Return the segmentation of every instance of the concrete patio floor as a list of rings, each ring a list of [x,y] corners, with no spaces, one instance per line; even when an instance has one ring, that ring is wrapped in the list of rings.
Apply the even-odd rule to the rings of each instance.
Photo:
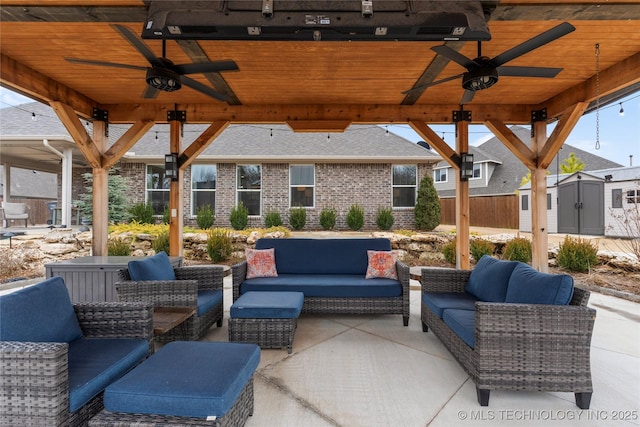
[[[591,351],[592,373],[594,390],[590,410],[581,410],[575,405],[573,393],[510,391],[492,390],[488,407],[479,407],[473,382],[436,337],[431,333],[423,333],[421,328],[419,282],[412,280],[410,324],[403,328],[401,315],[302,315],[299,320],[291,356],[286,350],[264,349],[254,382],[255,405],[254,414],[246,423],[247,427],[310,426],[395,426],[402,427],[470,425],[489,426],[512,424],[531,426],[555,424],[565,426],[607,426],[640,425],[640,304],[592,292],[590,304],[597,312]],[[231,299],[231,277],[225,277],[225,322],[222,328],[213,327],[205,337],[204,341],[228,341],[227,321]]]

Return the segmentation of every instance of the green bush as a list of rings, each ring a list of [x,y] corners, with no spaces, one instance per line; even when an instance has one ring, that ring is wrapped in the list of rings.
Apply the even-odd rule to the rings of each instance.
[[[148,203],[141,202],[134,205],[128,210],[131,215],[131,220],[137,222],[141,224],[155,224],[154,214],[152,206]]]
[[[215,220],[213,211],[210,205],[207,204],[199,207],[196,218],[196,222],[199,228],[203,230],[207,230],[213,226]]]
[[[156,238],[152,242],[152,249],[157,253],[164,251],[168,254],[170,253],[170,241],[169,232],[170,231],[166,230],[159,233]]]
[[[109,256],[131,256],[131,248],[129,243],[123,240],[118,239],[108,240],[108,248],[107,246]]]
[[[446,261],[454,265],[456,264],[456,240],[455,238],[449,242],[442,247],[442,253]]]
[[[246,228],[248,221],[248,209],[244,206],[243,202],[239,202],[239,204],[231,210],[230,217],[229,219],[232,226],[235,230],[242,230]]]
[[[335,226],[337,214],[335,209],[333,208],[323,208],[321,212],[319,217],[319,221],[321,226],[324,230],[332,230]]]
[[[503,259],[508,260],[515,261],[519,261],[525,263],[530,263],[532,259],[532,247],[531,243],[528,239],[519,237],[507,241],[503,250]]]
[[[487,255],[491,256],[494,252],[494,244],[487,240],[483,239],[472,239],[470,242],[470,252],[473,257],[477,263],[483,255]]]
[[[347,214],[347,224],[350,229],[354,231],[359,231],[363,227],[364,223],[364,211],[362,207],[357,204],[353,204],[350,208]]]
[[[210,258],[214,262],[219,262],[227,260],[230,258],[233,251],[233,241],[230,232],[225,229],[212,229],[208,231],[207,246],[207,252]]]
[[[417,200],[414,209],[414,216],[415,228],[419,230],[431,231],[439,225],[441,220],[441,207],[438,195],[434,185],[433,180],[430,175],[426,175],[421,181],[418,190]]]
[[[391,207],[389,208],[379,207],[377,211],[376,219],[376,223],[380,230],[390,230],[394,223],[394,219]]]
[[[163,211],[163,215],[162,220],[163,224],[170,224],[170,210],[169,206],[165,206],[164,210]]]
[[[281,217],[280,213],[276,211],[271,211],[266,213],[265,220],[265,228],[268,228],[282,226],[283,223]]]
[[[571,271],[580,272],[588,272],[592,267],[598,263],[597,252],[597,246],[585,239],[577,238],[566,236],[562,244],[560,245],[557,257],[558,265]]]
[[[299,207],[295,208],[291,208],[289,212],[289,223],[293,230],[300,230],[305,227],[306,221],[306,209],[303,207]]]

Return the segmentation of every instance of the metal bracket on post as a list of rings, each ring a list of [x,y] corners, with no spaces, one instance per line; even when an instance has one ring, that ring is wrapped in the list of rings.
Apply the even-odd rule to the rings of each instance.
[[[362,0],[361,3],[361,12],[363,17],[365,18],[369,18],[373,16],[373,0]]]
[[[536,122],[542,121],[546,121],[547,119],[547,112],[546,108],[544,108],[540,110],[535,110],[531,111],[531,137],[532,139],[535,135],[534,124]]]
[[[463,110],[463,108],[461,105],[461,109],[452,111],[452,121],[453,123],[457,123],[463,121],[471,122],[472,118],[472,115],[471,111],[467,111]],[[457,138],[457,126],[455,129],[455,135]]]
[[[105,122],[105,137],[109,137],[108,124],[108,111],[106,110],[102,110],[98,108],[94,107],[92,113],[92,119]]]
[[[269,18],[273,17],[273,0],[262,0],[262,16],[266,18]]]
[[[167,111],[167,119],[169,122],[174,121],[179,121],[181,124],[181,136],[185,136],[183,134],[184,123],[186,122],[186,111],[184,110],[171,110]]]

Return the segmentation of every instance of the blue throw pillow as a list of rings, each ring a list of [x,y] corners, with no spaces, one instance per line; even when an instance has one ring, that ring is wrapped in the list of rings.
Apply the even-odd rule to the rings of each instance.
[[[514,261],[501,261],[485,254],[478,262],[470,275],[469,280],[465,287],[466,292],[485,302],[504,302],[510,278],[514,269],[518,263]]]
[[[71,342],[82,337],[82,332],[65,284],[61,277],[53,277],[35,285],[4,295],[0,299],[0,340],[5,341],[36,342]]]
[[[129,275],[133,281],[169,280],[176,280],[174,269],[168,256],[164,251],[163,251],[151,257],[140,260],[130,261],[128,264]]]
[[[570,275],[541,273],[524,263],[518,263],[513,272],[510,279],[506,296],[505,302],[510,303],[539,304],[567,305],[571,300],[573,293],[573,279]]]

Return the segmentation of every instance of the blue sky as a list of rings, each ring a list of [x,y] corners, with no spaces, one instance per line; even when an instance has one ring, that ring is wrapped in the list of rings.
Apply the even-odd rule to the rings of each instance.
[[[604,158],[617,162],[626,167],[630,164],[629,156],[632,155],[633,165],[640,165],[640,92],[636,92],[616,103],[601,108],[599,112],[599,135],[600,149],[596,151],[596,112],[591,113],[582,117],[568,138],[566,143]],[[34,101],[4,88],[0,88],[0,108],[18,105]],[[494,136],[482,125],[471,125],[469,131],[470,144],[476,146]],[[388,125],[389,131],[415,142],[421,139],[408,125]],[[432,125],[432,129],[442,137],[451,145],[455,146],[455,129],[453,125]],[[622,106],[625,115],[618,114]],[[549,135],[553,129],[553,125],[548,127]]]

